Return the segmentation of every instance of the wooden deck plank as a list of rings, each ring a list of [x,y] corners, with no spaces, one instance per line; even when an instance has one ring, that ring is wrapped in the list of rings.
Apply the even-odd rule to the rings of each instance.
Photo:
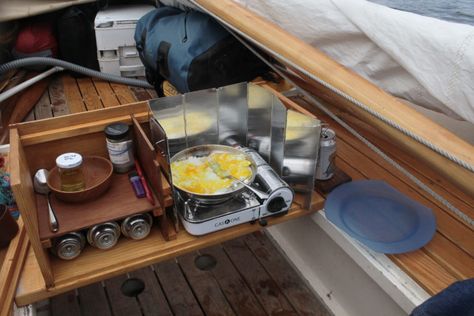
[[[295,272],[290,264],[284,256],[277,250],[268,237],[265,237],[263,232],[257,232],[257,233],[246,235],[244,239],[247,245],[257,259],[267,272],[277,284],[289,302],[299,315],[330,316],[325,307],[316,297],[302,280]]]
[[[120,103],[120,104],[124,104],[133,103],[138,101],[128,86],[120,84],[114,83],[110,84],[114,92]]]
[[[62,78],[66,103],[69,109],[70,113],[78,113],[83,112],[87,110],[77,83],[76,79],[68,75],[63,75]]]
[[[121,291],[121,287],[123,282],[127,280],[127,275],[121,275],[104,281],[107,295],[111,304],[112,311],[114,316],[141,316],[142,314],[138,303],[135,297],[129,297],[124,295]]]
[[[200,254],[209,254],[217,260],[217,265],[210,271],[214,276],[232,308],[237,315],[243,315],[264,316],[266,313],[261,305],[250,289],[229,258],[225,253],[221,245],[211,247],[200,250]]]
[[[33,121],[35,120],[35,116],[34,109],[32,109],[27,115],[24,119],[23,121],[25,122],[29,121]]]
[[[78,289],[80,305],[81,306],[82,316],[94,316],[98,315],[105,316],[112,316],[111,310],[109,306],[105,290],[102,284],[99,282]]]
[[[443,267],[460,280],[474,278],[474,258],[468,256],[460,249],[452,244],[453,243],[440,234],[437,233],[429,243],[424,248],[429,255],[434,258],[436,262],[440,263]]]
[[[146,90],[150,95],[152,99],[154,99],[158,98],[158,96],[157,92],[153,89],[146,89]]]
[[[65,95],[63,82],[60,76],[56,75],[49,85],[49,93],[53,112],[53,116],[60,116],[70,114],[70,111],[65,99]]]
[[[133,93],[138,101],[146,101],[152,99],[151,95],[150,95],[146,89],[138,87],[130,87],[130,89]]]
[[[94,78],[93,82],[101,99],[104,106],[105,107],[115,106],[120,104],[120,103],[111,86],[109,82]]]
[[[51,300],[51,312],[52,316],[64,316],[66,315],[71,316],[81,316],[81,313],[79,303],[75,291],[71,291],[54,297]]]
[[[251,289],[267,313],[271,315],[277,314],[292,315],[297,315],[297,313],[289,303],[274,280],[272,279],[254,256],[241,237],[239,238],[228,241],[224,243],[224,250],[232,261]]]
[[[164,291],[174,315],[179,316],[187,316],[204,315],[197,301],[187,283],[177,263],[173,260],[169,260],[164,262],[154,265],[155,271],[157,274],[160,282],[163,286]]]
[[[144,291],[138,295],[138,299],[144,316],[161,315],[159,316],[173,315],[170,308],[162,289],[158,281],[157,277],[151,267],[151,266],[144,268],[134,271],[130,273],[130,277],[139,279],[143,281],[145,285]]]
[[[103,106],[102,102],[94,85],[91,78],[78,78],[77,81],[82,97],[83,100],[88,111],[103,108]]]
[[[457,280],[457,279],[446,270],[439,266],[431,257],[426,255],[422,250],[418,250],[406,254],[390,255],[390,259],[397,263],[403,270],[415,280],[429,293],[433,295],[438,293]]]
[[[49,118],[53,117],[51,105],[48,91],[45,91],[40,99],[37,103],[34,109],[35,113],[35,116],[36,120],[42,119]]]
[[[212,273],[208,271],[200,270],[195,264],[195,259],[199,254],[195,252],[178,257],[177,259],[188,282],[200,304],[201,307],[206,315],[213,316],[224,315],[236,315],[227,301]]]

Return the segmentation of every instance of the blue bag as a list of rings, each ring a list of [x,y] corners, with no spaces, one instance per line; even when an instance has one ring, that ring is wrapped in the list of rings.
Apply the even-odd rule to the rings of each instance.
[[[266,71],[266,67],[261,61],[239,42],[211,17],[200,12],[194,11],[182,11],[176,8],[168,7],[160,7],[142,17],[137,24],[135,34],[135,41],[141,60],[145,66],[147,79],[159,92],[162,81],[166,79],[178,89],[181,93],[236,83],[251,80]]]

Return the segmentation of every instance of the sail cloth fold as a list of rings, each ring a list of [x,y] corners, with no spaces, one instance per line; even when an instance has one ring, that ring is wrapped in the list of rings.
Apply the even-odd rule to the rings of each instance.
[[[421,106],[444,113],[454,118],[461,119],[474,123],[474,26],[449,22],[393,9],[362,0],[233,0],[278,25],[289,32],[322,51],[340,63],[356,72],[386,91]]]

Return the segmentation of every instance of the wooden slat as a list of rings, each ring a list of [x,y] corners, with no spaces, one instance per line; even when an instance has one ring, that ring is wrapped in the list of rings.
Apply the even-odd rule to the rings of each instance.
[[[31,110],[23,120],[25,122],[34,121],[35,119],[34,110],[32,110],[32,112]]]
[[[154,265],[154,267],[164,291],[174,315],[180,316],[181,315],[187,315],[191,316],[198,315],[204,315],[197,301],[189,287],[178,265],[174,260],[167,261]]]
[[[276,283],[268,274],[253,255],[241,238],[239,238],[224,243],[224,249],[227,254],[235,265],[267,313],[271,315],[276,314],[297,315],[296,311],[293,308],[283,294]]]
[[[57,284],[54,288],[46,290],[41,275],[38,264],[34,262],[34,258],[28,257],[19,285],[16,300],[17,304],[22,305],[41,300],[68,290],[82,286],[143,267],[153,263],[169,259],[188,252],[217,244],[224,241],[262,229],[259,225],[247,223],[199,237],[189,235],[182,229],[175,240],[165,241],[162,235],[157,229],[153,229],[147,238],[139,242],[121,238],[117,246],[107,251],[105,257],[103,251],[88,246],[80,256],[70,263],[51,256],[51,262]],[[269,226],[313,213],[311,211],[301,210],[295,204],[287,215],[268,219]],[[320,210],[323,203],[322,197],[318,196]]]
[[[130,87],[130,89],[133,93],[138,101],[146,101],[151,99],[152,98],[146,89],[138,87]]]
[[[10,243],[9,247],[2,250],[2,256],[0,260],[0,316],[5,316],[10,315],[12,308],[15,291],[26,257],[29,246],[29,243],[21,217],[18,221],[19,227],[19,231],[14,239]]]
[[[435,261],[441,265],[454,276],[460,280],[474,278],[474,258],[468,255],[441,234],[437,233],[433,238],[424,248],[427,254],[434,258]]]
[[[76,79],[68,75],[63,75],[62,78],[64,88],[64,92],[66,100],[67,105],[69,109],[70,113],[78,113],[86,111],[86,107],[82,98],[82,96],[76,81]]]
[[[282,292],[299,315],[323,315],[330,316],[326,309],[295,272],[290,264],[287,260],[275,247],[268,238],[264,236],[263,232],[246,235],[244,239],[249,248],[266,271],[278,285]]]
[[[142,115],[148,115],[149,111],[148,103],[144,102],[135,103],[94,111],[87,111],[73,115],[57,118],[53,118],[47,121],[39,121],[17,124],[22,137],[36,137],[35,133],[42,133],[48,135],[52,133],[59,133],[68,129],[73,130],[76,125],[84,125],[86,126],[92,122],[104,120],[109,120],[114,118],[121,119],[123,115],[130,117],[131,113],[138,117],[143,121]],[[149,120],[147,116],[145,120]]]
[[[109,82],[98,79],[93,79],[93,82],[96,88],[104,106],[105,107],[109,107],[119,105],[120,103],[111,86]]]
[[[435,295],[457,280],[457,279],[446,270],[440,267],[432,258],[428,256],[421,250],[417,250],[406,254],[393,255],[389,256],[396,263],[409,275],[421,285],[426,291],[432,295]]]
[[[103,108],[103,105],[96,89],[92,81],[92,79],[88,78],[78,78],[77,81],[83,100],[88,111],[99,109]]]
[[[149,94],[152,99],[154,99],[158,98],[158,95],[154,89],[146,89],[146,90]]]
[[[198,269],[194,262],[199,253],[190,253],[185,255],[184,255],[177,258],[178,262],[182,269],[190,286],[195,294],[205,315],[236,315],[227,301],[216,280],[213,276],[211,272]]]
[[[21,213],[27,233],[38,262],[41,267],[40,273],[43,275],[42,285],[43,287],[45,282],[47,287],[54,285],[54,280],[50,263],[48,259],[48,255],[42,246],[39,236],[37,212],[32,180],[25,157],[25,153],[21,144],[17,128],[12,128],[10,132],[10,176],[12,190]]]
[[[199,250],[201,254],[207,254],[213,256],[217,261],[217,265],[210,271],[214,276],[232,308],[237,315],[247,315],[260,316],[267,315],[262,307],[244,280],[223,250],[221,245],[211,247]]]
[[[172,313],[162,289],[158,281],[157,277],[151,267],[147,267],[131,272],[130,275],[131,278],[137,278],[143,281],[145,285],[144,291],[138,295],[138,300],[140,304],[144,316],[148,316],[159,315],[161,316],[172,315]]]
[[[79,303],[75,291],[71,291],[66,293],[65,293],[52,298],[51,301],[51,310],[52,316],[62,316],[66,315],[71,316],[81,316],[81,313]]]
[[[135,97],[131,90],[130,91],[129,87],[121,84],[111,83],[111,86],[120,103],[120,104],[124,104],[133,103],[138,101]]]
[[[49,86],[49,92],[51,103],[53,114],[54,117],[66,115],[70,113],[70,111],[65,99],[65,95],[63,82],[60,76],[56,76],[51,82]]]
[[[112,316],[112,315],[104,288],[100,282],[98,282],[78,289],[80,304],[81,306],[82,316],[94,316],[98,315],[105,316]]]
[[[38,120],[53,117],[51,104],[48,91],[45,91],[37,103],[34,109],[35,114],[35,118]]]
[[[47,88],[50,81],[48,77],[32,85],[22,92],[20,94],[16,102],[12,112],[10,116],[8,117],[9,114],[5,113],[2,113],[2,117],[5,116],[8,120],[8,124],[11,124],[21,122],[34,107],[34,106],[40,99],[44,95],[45,91],[47,92]]]
[[[129,297],[124,295],[121,291],[121,287],[123,282],[127,280],[127,275],[121,275],[105,281],[105,287],[109,300],[111,304],[112,311],[114,316],[142,316],[141,310],[139,305],[135,297]]]

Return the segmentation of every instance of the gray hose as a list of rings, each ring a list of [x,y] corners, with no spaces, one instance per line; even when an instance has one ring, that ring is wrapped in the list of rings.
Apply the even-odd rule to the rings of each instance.
[[[0,65],[0,75],[2,75],[6,72],[10,70],[25,67],[42,65],[49,66],[57,66],[75,72],[82,74],[86,76],[95,77],[106,81],[110,81],[122,84],[140,87],[149,89],[149,88],[153,89],[153,86],[148,83],[148,82],[131,78],[126,78],[110,74],[104,73],[94,70],[78,65],[58,59],[46,57],[30,57],[16,60]]]

